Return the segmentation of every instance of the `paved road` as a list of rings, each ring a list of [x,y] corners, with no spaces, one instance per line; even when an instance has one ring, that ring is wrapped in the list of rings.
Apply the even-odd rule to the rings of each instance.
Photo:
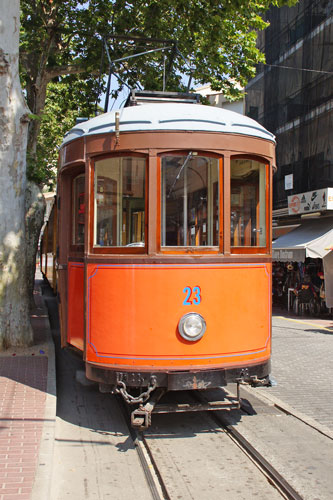
[[[57,373],[57,416],[56,420],[52,479],[50,500],[63,500],[67,498],[71,500],[124,500],[135,499],[150,500],[152,497],[134,445],[115,399],[109,395],[99,393],[97,385],[88,383],[84,377],[84,363],[75,354],[60,349],[59,327],[56,302],[54,298],[49,298],[48,303],[51,326],[55,341]]]
[[[271,394],[294,408],[298,411],[314,419],[321,424],[333,430],[333,392],[332,388],[333,370],[333,321],[328,320],[324,321],[302,318],[290,318],[273,315],[273,340],[272,373],[277,382],[276,387],[256,389],[265,394]]]
[[[107,499],[152,498],[134,448],[118,410],[110,396],[99,394],[94,387],[83,387],[75,382],[75,371],[83,369],[83,364],[69,353],[57,351],[58,375],[58,403],[52,490],[52,500],[73,499]],[[333,350],[333,333],[329,329],[329,324],[318,326],[310,321],[273,316],[273,374],[279,384],[275,387],[253,389],[254,393],[276,398],[333,430],[333,395],[331,389]],[[239,429],[253,442],[263,446],[260,450],[299,491],[306,492],[304,498],[314,500],[313,491],[320,491],[322,500],[332,498],[333,488],[328,470],[333,454],[331,440],[307,426],[266,406],[260,411],[260,402],[256,406],[256,418],[249,416],[238,421]],[[178,443],[175,432],[162,432],[163,417],[155,416],[153,430],[158,430],[158,443],[160,451],[164,442],[167,447]],[[190,434],[195,447],[207,432],[190,432],[188,424],[181,420],[182,439],[187,443]],[[163,473],[168,473],[170,463],[165,463]],[[235,491],[235,499],[243,498],[240,492]],[[278,447],[275,443],[280,443],[284,436],[283,446]],[[53,332],[59,326],[53,325]],[[164,448],[162,459],[166,456]]]

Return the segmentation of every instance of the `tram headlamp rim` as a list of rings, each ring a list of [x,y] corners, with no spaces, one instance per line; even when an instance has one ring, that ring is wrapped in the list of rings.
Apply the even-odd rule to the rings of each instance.
[[[193,342],[197,341],[202,338],[206,330],[206,322],[202,315],[196,312],[189,312],[182,316],[178,324],[178,330],[180,334],[185,340]],[[190,327],[189,322],[195,320],[200,324],[201,330],[196,334],[190,334]],[[193,328],[193,323],[192,326]]]

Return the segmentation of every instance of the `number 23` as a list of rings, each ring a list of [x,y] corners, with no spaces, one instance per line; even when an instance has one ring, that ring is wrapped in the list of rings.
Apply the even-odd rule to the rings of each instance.
[[[201,302],[201,290],[199,286],[195,286],[192,292],[192,288],[188,286],[186,286],[183,291],[186,295],[186,297],[183,303],[183,305],[199,305]]]

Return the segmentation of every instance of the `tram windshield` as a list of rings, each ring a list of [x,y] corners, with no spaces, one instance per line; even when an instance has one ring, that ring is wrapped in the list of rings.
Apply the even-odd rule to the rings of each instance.
[[[126,246],[139,247],[145,245],[145,202],[146,196],[145,182],[146,162],[145,158],[133,157],[115,157],[100,160],[95,162],[94,199],[95,208],[94,237],[94,246],[122,247]]]
[[[162,157],[162,185],[161,218],[162,225],[161,230],[161,246],[219,246],[219,159],[201,156],[191,151],[188,155],[168,156]]]
[[[266,247],[266,165],[254,160],[243,158],[231,159],[231,247]]]

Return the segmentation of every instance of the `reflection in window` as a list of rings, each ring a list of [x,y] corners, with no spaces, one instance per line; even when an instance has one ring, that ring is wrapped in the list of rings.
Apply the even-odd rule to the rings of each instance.
[[[161,232],[161,238],[162,246],[216,246],[220,243],[218,239],[219,231],[219,160],[214,158],[199,156],[192,152],[185,156],[166,156],[162,158],[162,193],[161,216],[162,225]]]
[[[266,247],[266,165],[257,161],[246,159],[231,159],[231,246],[243,246]]]
[[[144,246],[145,238],[145,176],[146,162],[145,158],[129,157],[117,157],[95,161],[95,183],[94,187],[95,207],[94,242],[94,246],[111,246],[115,247],[128,246]]]
[[[80,175],[74,179],[73,184],[73,245],[80,245],[84,244],[84,239],[85,205],[85,175]]]

